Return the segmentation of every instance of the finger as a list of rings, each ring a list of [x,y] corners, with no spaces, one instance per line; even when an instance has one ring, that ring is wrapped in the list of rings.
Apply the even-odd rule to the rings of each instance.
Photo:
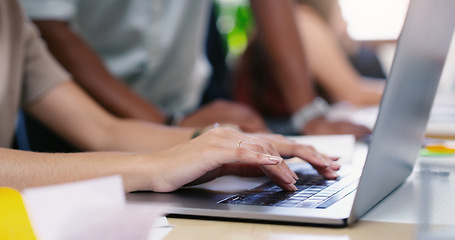
[[[297,175],[291,170],[289,168],[282,160],[279,164],[261,164],[264,166],[260,166],[264,169],[264,173],[276,184],[281,187],[285,190],[290,191],[295,191],[296,187],[292,184],[296,183]],[[279,158],[273,155],[267,154],[261,154],[259,153],[267,150],[261,145],[256,143],[252,143],[240,141],[238,147],[237,151],[242,154],[245,151],[249,151],[256,152],[262,156],[266,156],[268,158]],[[279,157],[281,160],[283,158]]]
[[[288,144],[291,145],[295,145],[295,141],[291,141],[281,135],[275,134],[255,134],[254,136],[250,136],[252,140],[249,141],[256,143],[260,143],[268,147],[269,148],[264,150],[273,155],[278,155],[279,157],[282,153],[282,151],[278,152],[276,148],[273,146],[279,146]],[[290,175],[291,179],[296,180],[298,180],[298,177],[295,172],[288,167],[287,164],[283,163],[283,168],[286,174]],[[263,138],[259,138],[255,136],[260,136]],[[266,141],[263,139],[269,140],[271,141]],[[272,145],[271,142],[276,144]],[[261,149],[257,149],[255,150],[259,150]],[[311,148],[313,147],[308,147]]]
[[[294,191],[298,189],[293,185],[297,182],[296,181],[293,177],[286,173],[286,172],[281,166],[277,165],[273,166],[261,166],[261,167],[266,175],[277,185],[283,189],[287,191]]]
[[[257,139],[253,139],[241,133],[228,129],[216,128],[207,133],[207,137],[215,134],[217,137],[214,144],[225,151],[226,155],[232,157],[218,158],[218,164],[224,164],[238,162],[244,163],[272,165],[280,163],[283,159],[278,155],[272,145],[266,142],[260,141]],[[235,156],[231,156],[233,152]]]
[[[296,191],[297,189],[294,184],[291,178],[283,180],[279,177],[283,174],[278,173],[279,176],[274,176],[273,169],[271,172],[265,168],[273,167],[269,165],[267,166],[262,166],[247,164],[237,163],[232,164],[227,164],[222,167],[221,176],[228,175],[233,175],[245,177],[260,177],[266,175],[276,184],[282,188],[287,191]]]
[[[235,155],[234,162],[224,162],[224,164],[237,162],[253,164],[264,165],[276,165],[283,161],[283,158],[265,153],[257,152],[259,151],[254,151],[244,147],[237,147],[235,151]]]
[[[336,171],[331,167],[327,167],[325,168],[315,168],[317,171],[327,179],[335,179],[339,177],[339,176]],[[338,167],[337,171],[339,169],[339,165]]]
[[[279,172],[273,172],[271,173],[275,173],[282,177],[282,181],[286,182],[288,184],[295,183],[295,181],[299,179],[295,172],[288,167],[286,163],[282,162],[280,163],[281,171]],[[259,152],[264,151],[268,152],[262,145],[251,142],[252,143],[245,143],[241,144],[241,147],[246,147]],[[278,152],[274,149],[269,150],[271,151],[275,151],[271,153],[273,153],[278,156]],[[259,142],[262,140],[256,140]]]
[[[265,174],[269,176],[274,182],[282,182],[288,184],[292,184],[296,183],[296,178],[292,175],[287,167],[287,166],[284,162],[274,166],[265,166],[265,165],[261,168],[264,170]]]
[[[320,174],[329,179],[333,179],[338,177],[338,174],[336,172],[341,166],[331,158],[319,153],[313,148],[309,148],[305,146],[301,145],[295,145],[295,155],[303,159],[312,165]],[[336,159],[338,158],[333,158]]]
[[[329,156],[325,154],[321,153],[318,153],[325,158],[329,159],[333,162],[335,162],[339,160],[341,158],[339,157],[333,156]]]
[[[231,146],[235,145],[237,157],[241,163],[247,163],[262,164],[261,168],[263,168],[266,175],[270,177],[273,182],[284,189],[290,191],[297,190],[293,184],[296,183],[297,175],[284,163],[276,150],[270,142],[254,137],[236,132],[231,132],[229,136],[225,135],[229,139],[227,144]],[[270,164],[272,160],[281,160],[281,161],[275,164]],[[259,159],[257,161],[248,158],[255,156]],[[232,139],[241,139],[237,142],[233,142]]]
[[[317,151],[316,150],[313,146],[294,143],[288,143],[286,144],[281,144],[279,148],[281,154],[285,156],[294,157],[298,157],[309,162],[315,167],[325,167],[329,165],[332,161],[332,160],[325,155],[322,154]]]
[[[340,165],[336,163],[332,163],[325,167],[312,166],[319,172],[319,173],[327,179],[335,179],[339,177],[338,173],[336,172],[340,169]]]
[[[249,135],[242,134],[237,132],[238,133],[234,133],[234,139],[236,138],[240,139],[237,145],[237,147],[244,147],[250,149],[250,150],[268,154],[281,157],[279,153],[275,148],[269,141]]]
[[[325,177],[331,179],[335,178],[338,176],[336,172],[340,168],[339,164],[333,162],[339,159],[336,157],[328,157],[327,155],[319,153],[313,146],[309,145],[305,145],[299,144],[286,138],[281,135],[269,135],[264,137],[269,140],[272,141],[279,151],[280,156],[296,156],[301,158],[305,160],[311,164],[316,170]],[[293,179],[298,179],[298,177],[286,164],[287,172],[295,178]]]
[[[284,165],[282,166],[287,172],[294,180],[298,180],[299,178],[295,172],[291,169],[289,167],[285,162],[281,163]]]

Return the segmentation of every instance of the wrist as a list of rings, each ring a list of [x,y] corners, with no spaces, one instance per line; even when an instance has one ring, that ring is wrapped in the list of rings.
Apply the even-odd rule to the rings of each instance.
[[[149,154],[143,153],[125,153],[125,161],[123,161],[122,169],[120,172],[123,177],[125,191],[128,192],[144,190],[152,190],[152,186],[151,186],[154,181],[144,176],[154,176],[154,175],[150,168],[150,158]]]
[[[219,127],[231,129],[238,132],[241,132],[240,126],[239,128],[238,125],[232,124],[223,124],[215,123],[213,124],[203,128],[196,129],[193,134],[191,138],[195,138],[213,129]]]
[[[169,126],[180,126],[180,125],[185,118],[185,114],[181,112],[174,112],[176,113],[172,113],[166,114],[165,124]]]
[[[316,119],[325,117],[328,112],[330,108],[329,104],[323,99],[319,97],[316,97],[312,102],[302,107],[294,113],[291,117],[291,123],[295,131],[302,132],[307,124],[312,121]]]

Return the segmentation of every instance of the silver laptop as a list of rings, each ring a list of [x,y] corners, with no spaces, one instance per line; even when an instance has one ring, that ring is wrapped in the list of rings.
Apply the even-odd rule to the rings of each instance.
[[[381,104],[380,110],[372,136],[366,160],[361,173],[353,172],[342,177],[337,181],[328,181],[319,176],[305,164],[292,166],[304,182],[298,182],[299,192],[282,192],[277,186],[267,182],[255,188],[234,194],[228,191],[212,191],[195,188],[184,188],[172,193],[139,192],[127,194],[127,201],[132,204],[165,203],[174,205],[169,210],[169,214],[190,217],[219,218],[242,221],[271,221],[278,223],[311,224],[337,226],[346,226],[355,221],[403,183],[413,169],[424,134],[430,111],[452,37],[455,23],[455,0],[411,0],[406,18],[397,48],[394,61]]]

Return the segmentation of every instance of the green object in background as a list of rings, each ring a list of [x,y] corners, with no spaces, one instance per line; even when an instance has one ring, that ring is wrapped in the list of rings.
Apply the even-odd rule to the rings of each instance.
[[[215,3],[215,12],[217,16],[217,27],[223,38],[224,44],[227,49],[227,53],[229,58],[241,56],[248,44],[248,36],[254,25],[254,19],[249,5],[249,1],[243,0],[217,0]]]

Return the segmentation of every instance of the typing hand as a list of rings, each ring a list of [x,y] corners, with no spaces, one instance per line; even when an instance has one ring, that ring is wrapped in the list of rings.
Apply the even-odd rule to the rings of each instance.
[[[340,165],[337,163],[338,157],[329,157],[325,155],[318,152],[314,147],[300,144],[288,139],[281,135],[275,134],[249,134],[266,140],[272,144],[279,154],[283,157],[298,157],[306,161],[312,165],[321,175],[328,179],[334,179],[338,177],[336,171],[340,169]]]
[[[141,181],[136,190],[151,190],[159,192],[164,192],[173,191],[187,184],[197,184],[208,181],[223,175],[257,176],[266,175],[279,186],[285,190],[292,191],[297,189],[294,185],[297,178],[296,174],[287,166],[272,144],[264,140],[243,134],[233,130],[224,128],[216,128],[192,140],[162,151],[151,153],[150,159],[145,160],[147,164],[141,169],[141,174],[136,177],[137,181]]]

